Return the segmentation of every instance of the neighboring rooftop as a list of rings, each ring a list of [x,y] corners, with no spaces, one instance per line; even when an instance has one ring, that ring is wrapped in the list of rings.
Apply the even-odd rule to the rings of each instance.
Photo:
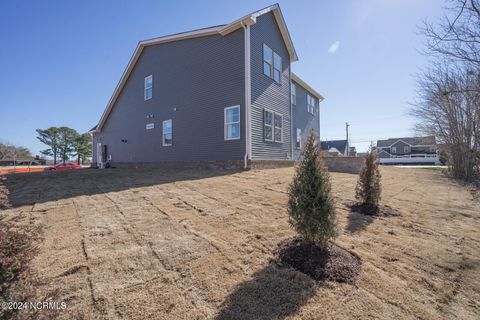
[[[380,147],[389,147],[395,143],[400,140],[412,146],[424,146],[435,145],[436,141],[435,136],[426,136],[422,137],[411,137],[395,138],[391,138],[384,140],[377,140],[377,148]]]
[[[321,141],[321,149],[327,151],[333,148],[337,149],[340,153],[345,154],[346,149],[348,142],[347,144],[347,140],[333,140],[329,141]]]

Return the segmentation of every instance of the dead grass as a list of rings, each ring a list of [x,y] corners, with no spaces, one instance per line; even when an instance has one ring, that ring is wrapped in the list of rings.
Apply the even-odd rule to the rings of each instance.
[[[402,212],[398,217],[373,217],[351,212],[344,204],[354,200],[355,175],[332,173],[332,180],[341,232],[335,243],[357,254],[363,263],[355,285],[332,282],[316,282],[308,276],[293,269],[270,262],[279,243],[293,236],[286,213],[286,190],[294,171],[290,168],[242,172],[188,171],[173,172],[156,169],[134,169],[86,170],[75,172],[51,172],[10,175],[3,181],[9,192],[8,201],[12,208],[3,211],[8,217],[27,213],[44,225],[44,238],[33,266],[40,278],[37,294],[39,298],[58,291],[60,300],[67,302],[67,309],[56,314],[63,319],[335,319],[381,318],[400,319],[478,319],[480,314],[480,209],[468,190],[450,181],[437,171],[383,167],[383,203]]]

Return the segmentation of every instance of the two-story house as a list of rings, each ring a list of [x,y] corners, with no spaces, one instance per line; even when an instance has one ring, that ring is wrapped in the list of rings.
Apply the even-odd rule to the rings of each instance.
[[[319,133],[319,104],[324,98],[291,71],[291,64],[299,60],[279,6],[276,4],[247,15],[226,25],[217,26],[141,41],[138,45],[112,96],[99,122],[91,131],[93,138],[93,162],[101,166],[108,162],[114,165],[148,164],[166,162],[229,161],[246,167],[250,160],[290,160],[299,158],[302,144],[310,130]]]
[[[376,150],[378,154],[380,163],[385,164],[440,164],[437,148],[436,140],[434,136],[427,136],[423,137],[415,137],[393,138],[377,141]]]

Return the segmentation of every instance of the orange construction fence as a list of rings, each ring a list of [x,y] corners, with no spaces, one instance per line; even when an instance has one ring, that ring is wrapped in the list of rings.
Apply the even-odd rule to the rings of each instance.
[[[44,171],[44,169],[43,167],[39,168],[33,167],[28,167],[26,168],[16,168],[0,169],[0,174],[20,173],[33,172],[39,172]]]

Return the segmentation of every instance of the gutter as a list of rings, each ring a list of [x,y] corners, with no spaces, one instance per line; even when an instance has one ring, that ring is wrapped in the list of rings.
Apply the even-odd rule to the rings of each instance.
[[[244,49],[245,53],[244,57],[245,73],[244,75],[245,79],[245,145],[244,168],[247,169],[248,167],[248,160],[251,159],[251,109],[251,89],[250,50],[250,26],[253,21],[248,19],[245,24],[244,20],[240,23],[244,30]]]

